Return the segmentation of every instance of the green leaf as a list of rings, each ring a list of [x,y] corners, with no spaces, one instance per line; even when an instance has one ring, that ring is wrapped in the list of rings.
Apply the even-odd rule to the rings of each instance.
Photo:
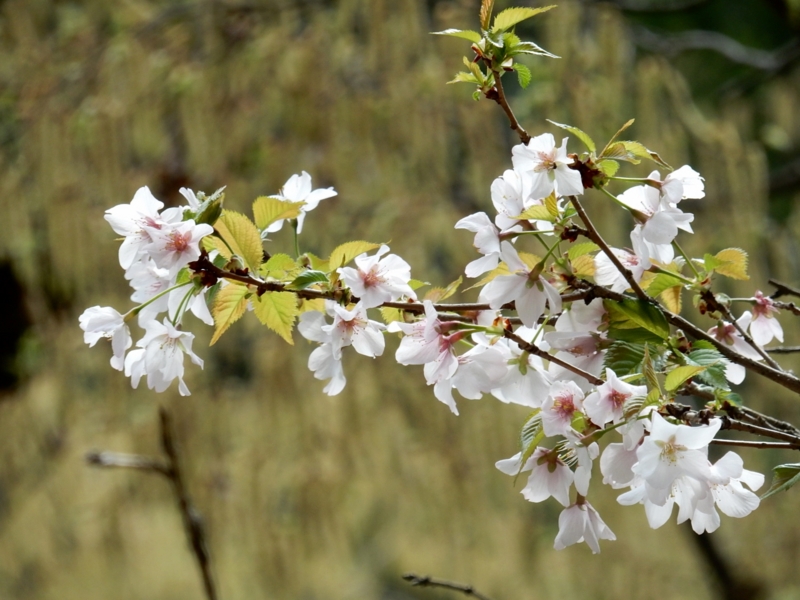
[[[636,325],[649,331],[663,340],[669,337],[670,332],[669,325],[660,310],[652,304],[636,299],[628,298],[620,302],[607,302],[607,304],[613,306],[613,310],[618,313],[622,313],[628,320]]]
[[[710,273],[716,269],[716,268],[724,263],[724,261],[722,261],[710,254],[706,253],[704,256],[704,267],[706,272]]]
[[[203,248],[209,252],[216,250],[227,260],[231,259],[233,254],[230,249],[220,237],[210,235],[203,238],[202,241]]]
[[[408,283],[412,290],[416,290],[422,287],[430,285],[430,283],[415,279],[410,279]]]
[[[558,123],[554,121],[547,119],[548,122],[571,133],[580,139],[592,153],[596,151],[596,145],[589,135],[578,128],[573,126]]]
[[[538,446],[545,437],[541,421],[540,409],[535,409],[528,417],[522,428],[520,436],[521,448],[520,470],[532,455]]]
[[[347,264],[356,257],[364,253],[380,247],[380,244],[376,244],[364,241],[351,241],[340,245],[332,251],[329,260],[329,267],[331,272]]]
[[[314,270],[321,271],[326,273],[330,271],[328,261],[321,258],[317,256],[310,252],[306,252],[305,255],[307,257],[312,269]]]
[[[746,252],[738,248],[729,248],[716,253],[715,258],[722,263],[717,265],[714,270],[720,274],[738,280],[750,280],[747,271],[748,256]]]
[[[655,404],[659,404],[661,401],[661,391],[657,388],[652,388],[648,393],[642,406],[649,406]]]
[[[396,321],[403,322],[403,314],[399,309],[386,307],[382,307],[379,309],[383,319],[386,324]]]
[[[479,16],[480,18],[481,28],[484,30],[488,30],[490,26],[491,18],[494,5],[494,0],[482,0],[481,5]]]
[[[667,391],[674,392],[686,381],[705,370],[708,367],[702,366],[684,365],[686,366],[679,366],[668,373],[665,380],[665,387]]]
[[[642,369],[647,385],[650,390],[658,390],[660,395],[661,387],[657,378],[654,364],[649,352],[649,348],[645,343],[642,364]]]
[[[640,372],[640,366],[644,357],[644,345],[620,341],[614,341],[608,349],[604,358],[604,368],[609,368],[619,377]]]
[[[666,289],[661,292],[659,296],[666,307],[671,312],[677,314],[681,313],[682,303],[681,294],[683,290],[683,284]]]
[[[302,290],[307,288],[312,285],[319,283],[329,283],[328,277],[324,272],[313,270],[307,270],[292,281],[287,287],[293,289]]]
[[[567,255],[570,260],[574,260],[579,257],[588,254],[597,250],[599,250],[599,246],[592,242],[586,242],[584,243],[576,244],[569,248]]]
[[[254,313],[260,322],[280,335],[284,340],[293,345],[292,332],[294,321],[299,312],[295,294],[288,292],[267,292],[253,301]]]
[[[619,163],[616,161],[608,159],[604,159],[606,160],[601,160],[596,163],[596,167],[601,170],[606,177],[613,177],[617,172],[619,168]]]
[[[244,260],[246,266],[253,272],[257,272],[263,257],[263,248],[259,231],[250,219],[243,214],[228,210],[224,210],[215,224],[215,229],[233,252]]]
[[[463,279],[460,275],[459,278],[450,284],[445,288],[435,287],[428,291],[424,296],[424,300],[429,300],[433,302],[440,302],[450,297],[456,292],[463,281]]]
[[[247,302],[246,296],[250,293],[247,286],[235,283],[231,283],[225,287],[220,289],[216,295],[214,301],[211,311],[215,324],[215,331],[209,345],[213,345],[227,329],[245,313]]]
[[[556,194],[554,189],[554,191],[544,199],[544,204],[548,211],[554,221],[559,216],[559,212]]]
[[[253,210],[255,222],[257,227],[262,230],[266,228],[273,223],[283,219],[297,218],[300,214],[305,202],[292,202],[273,197],[265,196],[261,196],[256,199],[253,204]]]
[[[602,152],[601,158],[614,158],[627,161],[638,165],[642,159],[647,159],[652,160],[662,166],[671,170],[671,167],[656,153],[651,151],[639,142],[633,141],[620,141],[609,144]]]
[[[719,389],[728,390],[729,384],[725,375],[725,366],[730,363],[708,342],[700,340],[693,342],[691,351],[684,355],[687,364],[706,367],[706,370],[700,373],[697,377],[700,382],[714,387]]]
[[[521,54],[525,54],[541,56],[545,56],[551,58],[560,58],[560,57],[545,50],[533,42],[527,41],[523,41],[511,48],[507,49],[506,54],[508,56],[515,56]]]
[[[460,82],[473,84],[480,85],[482,82],[471,73],[463,72],[458,72],[452,80],[448,81],[447,84],[461,83]]]
[[[492,29],[492,32],[504,31],[513,27],[518,23],[530,18],[536,15],[550,10],[556,6],[552,5],[547,7],[535,8],[523,7],[509,8],[502,11],[495,17]]]
[[[300,268],[291,256],[280,253],[272,256],[267,262],[263,264],[259,272],[265,277],[269,276],[275,279],[282,280],[286,278],[288,274]]]
[[[534,205],[527,209],[521,214],[512,218],[520,220],[543,220],[552,222],[554,219],[548,208],[544,205]]]
[[[762,500],[767,498],[779,492],[787,490],[796,484],[800,481],[800,464],[795,463],[793,464],[785,464],[774,467],[773,472],[773,480],[769,490],[765,494],[761,496]]]
[[[431,33],[435,35],[441,35],[455,37],[465,39],[478,44],[482,38],[481,34],[477,32],[469,30],[448,29],[446,30]]]
[[[524,89],[528,87],[532,79],[532,75],[530,69],[526,66],[521,63],[517,62],[512,66],[517,73],[519,85]]]
[[[617,138],[635,122],[635,119],[631,119],[625,123],[611,138],[604,148],[600,155],[601,157],[605,156],[607,150]]]
[[[572,270],[576,275],[593,277],[596,272],[596,267],[594,257],[587,255],[577,257],[571,261]]]
[[[658,273],[650,283],[646,291],[652,296],[657,296],[665,290],[675,286],[682,286],[683,282],[675,276],[664,273]]]

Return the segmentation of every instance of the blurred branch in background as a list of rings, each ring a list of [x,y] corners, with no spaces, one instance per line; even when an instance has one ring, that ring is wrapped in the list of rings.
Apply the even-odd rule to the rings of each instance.
[[[218,597],[212,576],[210,558],[201,516],[192,504],[184,482],[173,432],[171,419],[165,408],[161,407],[159,411],[161,444],[167,460],[131,454],[92,451],[86,455],[86,462],[93,466],[111,468],[126,468],[153,472],[167,477],[171,482],[191,548],[200,568],[204,589],[208,600],[217,600]]]
[[[409,582],[412,586],[429,587],[439,587],[461,592],[466,595],[474,597],[480,600],[491,600],[489,597],[484,595],[476,590],[470,585],[461,584],[432,578],[428,576],[421,576],[411,573],[403,575],[403,579]]]

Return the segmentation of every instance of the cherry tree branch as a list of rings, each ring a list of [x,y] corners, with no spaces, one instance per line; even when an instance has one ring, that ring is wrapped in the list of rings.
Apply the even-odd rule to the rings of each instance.
[[[600,247],[610,260],[623,276],[639,299],[649,303],[657,304],[651,297],[646,294],[639,284],[635,280],[631,271],[624,266],[599,233],[576,196],[569,196],[570,201],[586,227],[588,238]]]
[[[139,455],[92,451],[86,455],[86,462],[93,466],[108,468],[126,468],[157,473],[165,477],[171,482],[186,533],[200,570],[206,597],[210,600],[217,600],[218,596],[211,572],[211,564],[202,519],[198,511],[194,508],[185,485],[181,469],[170,416],[163,407],[159,409],[161,446],[166,456],[166,461]]]
[[[766,352],[778,354],[787,354],[800,352],[800,346],[787,346],[789,347],[779,346],[781,347],[765,348]]]
[[[500,72],[492,70],[494,76],[496,95],[491,97],[502,107],[510,123],[510,128],[517,133],[522,143],[527,145],[531,137],[519,123],[516,118],[507,100],[501,80]]]
[[[769,284],[775,287],[776,291],[771,296],[771,298],[775,299],[786,295],[798,297],[800,298],[800,291],[798,289],[778,281],[774,279],[769,279]]]
[[[480,600],[491,600],[489,597],[475,590],[472,586],[443,580],[435,579],[428,576],[420,576],[409,572],[401,577],[413,586],[428,587],[439,587],[460,592],[466,595],[471,596]]]
[[[790,312],[796,316],[800,316],[800,308],[793,302],[773,301],[773,306],[780,309],[785,310]]]
[[[594,385],[603,385],[605,381],[578,367],[560,359],[543,350],[534,344],[526,341],[514,333],[506,329],[503,332],[504,337],[516,343],[524,351],[538,356],[562,367],[582,377]]]
[[[800,444],[780,442],[743,441],[739,440],[718,439],[714,439],[709,443],[719,445],[745,447],[761,449],[789,449],[800,450]]]
[[[739,324],[728,307],[715,302],[722,313],[729,322],[733,324],[734,327],[744,340],[749,345],[759,353],[770,366],[779,371],[783,371],[782,367],[773,359],[767,353],[764,349],[755,342],[752,338]]]

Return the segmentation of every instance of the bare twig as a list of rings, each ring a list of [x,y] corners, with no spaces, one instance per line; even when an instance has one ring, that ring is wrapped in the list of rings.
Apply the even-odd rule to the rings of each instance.
[[[722,429],[726,429],[742,431],[762,436],[780,440],[800,445],[800,437],[787,433],[782,432],[771,428],[767,428],[751,424],[745,423],[729,418],[723,418],[723,424]]]
[[[780,309],[788,311],[797,316],[800,316],[800,308],[794,302],[789,302],[773,301],[773,306]]]
[[[439,587],[460,592],[466,595],[474,597],[480,600],[491,600],[489,597],[475,590],[472,586],[443,580],[435,579],[428,576],[421,576],[411,573],[403,574],[402,578],[413,586],[428,587]]]
[[[495,88],[498,96],[493,99],[501,106],[509,120],[511,129],[517,133],[522,143],[527,145],[531,138],[531,137],[519,123],[516,118],[506,98],[501,80],[500,72],[492,71],[495,82]]]
[[[624,266],[599,233],[589,218],[586,212],[576,196],[569,196],[570,201],[586,227],[589,239],[599,246],[623,276],[639,299],[651,303],[656,303],[653,299],[646,294],[639,284],[635,280],[631,271]]]
[[[763,449],[789,449],[800,450],[800,444],[779,442],[742,441],[738,440],[714,439],[709,443],[717,445],[736,446]]]
[[[782,367],[773,359],[769,355],[764,349],[755,342],[752,338],[739,324],[727,306],[719,304],[719,308],[727,320],[731,323],[747,344],[757,351],[767,363],[776,370],[783,371]]]
[[[605,381],[583,370],[578,367],[560,359],[543,350],[534,344],[528,342],[514,333],[506,329],[507,330],[503,330],[504,337],[515,342],[522,350],[540,357],[564,368],[582,377],[594,385],[603,385]]]
[[[787,354],[800,352],[800,346],[778,346],[780,347],[766,348],[765,350],[770,353],[781,354]]]
[[[763,427],[786,432],[800,437],[800,429],[789,423],[771,416],[765,415],[748,407],[740,406],[727,406],[725,409],[727,413],[741,421],[746,421]]]
[[[800,291],[798,289],[778,281],[775,279],[769,279],[769,284],[775,287],[776,291],[770,296],[773,299],[788,295],[798,297],[800,297]]]
[[[139,455],[92,451],[86,455],[87,463],[93,466],[109,468],[126,468],[153,472],[165,476],[172,484],[175,495],[192,551],[198,563],[206,596],[210,600],[214,600],[218,598],[211,571],[211,565],[201,516],[192,504],[184,482],[170,418],[164,407],[159,409],[161,444],[167,461]]]

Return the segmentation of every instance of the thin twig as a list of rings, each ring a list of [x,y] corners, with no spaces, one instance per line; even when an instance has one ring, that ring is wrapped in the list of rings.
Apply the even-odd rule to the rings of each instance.
[[[737,440],[714,439],[709,443],[717,445],[736,446],[763,449],[791,449],[800,450],[800,444],[777,442],[744,441]]]
[[[654,300],[646,294],[639,284],[635,280],[631,271],[624,266],[599,233],[576,196],[569,196],[570,201],[583,222],[587,230],[589,239],[599,246],[623,276],[639,299],[649,303],[654,303]]]
[[[489,597],[475,590],[472,586],[443,580],[435,579],[428,576],[421,576],[411,573],[403,574],[402,578],[413,586],[428,587],[440,587],[460,592],[466,595],[471,596],[480,600],[491,600]]]
[[[500,72],[492,71],[495,82],[495,88],[498,96],[493,99],[501,106],[509,120],[511,129],[517,133],[522,143],[527,145],[531,138],[531,137],[519,123],[516,118],[506,98],[501,80]]]
[[[791,302],[773,301],[773,306],[780,309],[788,311],[797,316],[800,316],[800,308],[795,303]]]
[[[763,414],[750,408],[742,406],[727,406],[725,409],[727,413],[739,420],[746,421],[763,427],[786,432],[800,437],[800,429],[789,423],[768,415]]]
[[[755,342],[752,338],[739,324],[732,314],[730,310],[727,306],[720,304],[717,305],[727,320],[731,323],[747,344],[757,351],[767,363],[776,370],[783,371],[782,367],[773,359],[767,353],[764,349]]]
[[[776,291],[770,297],[774,299],[787,295],[798,297],[800,297],[800,291],[798,289],[778,281],[775,279],[769,279],[769,284],[775,287]]]
[[[778,431],[771,428],[767,428],[742,422],[728,418],[723,418],[723,424],[722,429],[738,430],[788,442],[795,444],[800,445],[800,437],[791,434]]]
[[[157,473],[169,479],[172,485],[192,551],[198,563],[207,600],[217,600],[218,597],[212,576],[210,558],[201,516],[192,504],[184,482],[170,418],[163,406],[159,411],[161,444],[167,461],[139,455],[92,451],[86,455],[87,464],[107,468],[127,468]]]
[[[766,352],[778,354],[787,354],[800,352],[800,346],[778,346],[780,347],[766,348]]]
[[[520,349],[527,352],[538,356],[562,367],[582,377],[594,385],[603,385],[605,381],[578,367],[560,359],[555,356],[548,353],[537,346],[525,340],[507,329],[502,331],[506,338],[517,343]]]

